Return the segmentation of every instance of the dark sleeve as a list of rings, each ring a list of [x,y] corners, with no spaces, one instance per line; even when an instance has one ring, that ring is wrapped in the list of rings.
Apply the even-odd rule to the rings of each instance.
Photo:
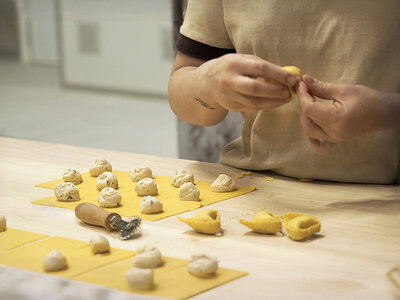
[[[210,60],[224,55],[230,53],[236,53],[235,49],[231,49],[219,48],[204,44],[189,38],[181,34],[180,34],[176,45],[176,49],[186,55],[205,60]]]

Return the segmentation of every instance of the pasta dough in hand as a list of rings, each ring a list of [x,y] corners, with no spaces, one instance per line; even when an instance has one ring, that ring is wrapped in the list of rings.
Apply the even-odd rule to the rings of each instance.
[[[67,182],[64,182],[57,184],[54,191],[56,197],[58,201],[65,201],[67,202],[72,201],[76,201],[80,200],[79,191],[79,189],[72,183]]]

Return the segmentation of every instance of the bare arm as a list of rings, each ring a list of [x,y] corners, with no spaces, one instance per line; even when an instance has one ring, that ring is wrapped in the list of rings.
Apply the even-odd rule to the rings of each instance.
[[[270,63],[252,55],[234,54],[229,54],[207,61],[194,58],[178,52],[173,67],[169,83],[168,93],[171,109],[181,119],[189,123],[204,126],[215,125],[224,119],[228,111],[240,111],[259,110],[276,107],[290,101],[291,97],[287,87],[296,84],[296,77],[278,66]],[[270,83],[258,80],[259,77],[275,80],[278,84]]]

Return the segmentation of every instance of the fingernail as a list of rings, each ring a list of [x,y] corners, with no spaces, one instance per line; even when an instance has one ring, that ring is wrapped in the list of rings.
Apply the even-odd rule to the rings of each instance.
[[[311,85],[314,84],[314,80],[311,76],[307,75],[305,75],[304,78],[304,80],[306,83]]]
[[[286,80],[286,81],[289,86],[294,86],[292,85],[296,84],[297,80],[296,80],[295,76],[291,75],[289,75]]]

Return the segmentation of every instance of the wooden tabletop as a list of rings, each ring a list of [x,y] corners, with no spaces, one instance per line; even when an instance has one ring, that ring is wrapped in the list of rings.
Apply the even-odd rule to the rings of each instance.
[[[221,237],[197,234],[173,217],[154,222],[144,222],[142,236],[137,240],[120,241],[117,234],[109,234],[111,246],[134,250],[140,244],[155,244],[165,256],[189,259],[191,254],[204,252],[218,257],[221,267],[247,271],[249,275],[194,297],[196,299],[284,299],[392,299],[391,287],[386,275],[390,269],[400,264],[400,187],[387,185],[348,184],[326,182],[305,182],[268,173],[254,173],[238,181],[243,185],[256,185],[257,190],[248,194],[205,207],[220,210],[224,232]],[[61,178],[66,169],[73,168],[85,173],[95,157],[103,156],[111,162],[114,170],[127,171],[138,164],[149,166],[156,175],[174,176],[176,168],[184,168],[192,171],[198,180],[213,181],[218,173],[225,172],[236,175],[242,171],[224,165],[145,155],[55,144],[8,138],[0,138],[0,215],[6,215],[8,226],[45,234],[62,236],[86,241],[94,231],[107,233],[101,229],[85,226],[76,221],[73,210],[34,205],[32,201],[52,195],[52,191],[34,187],[35,184]],[[304,242],[295,242],[287,236],[275,236],[256,234],[237,222],[237,216],[250,218],[261,207],[277,215],[291,211],[311,214],[321,220],[322,230],[315,238]],[[185,217],[194,216],[200,209],[180,215]],[[265,175],[274,177],[275,181],[266,181]]]

